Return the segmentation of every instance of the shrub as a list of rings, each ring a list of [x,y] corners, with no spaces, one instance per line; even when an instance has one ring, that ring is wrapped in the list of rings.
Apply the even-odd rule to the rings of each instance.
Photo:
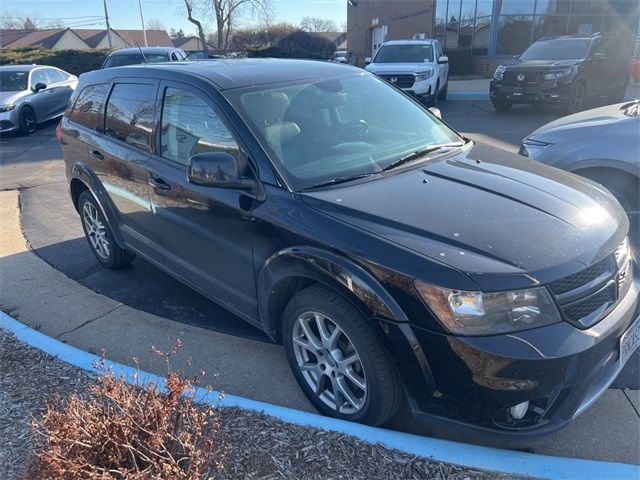
[[[197,407],[194,403],[195,388],[191,385],[200,383],[198,378],[192,382],[177,373],[169,371],[164,392],[159,392],[155,385],[129,385],[121,377],[114,377],[110,370],[104,370],[104,360],[101,365],[102,373],[86,395],[72,395],[66,400],[49,402],[41,420],[34,420],[32,430],[39,439],[42,447],[34,452],[27,478],[36,480],[53,479],[176,479],[195,480],[221,466],[222,446],[215,441],[219,426],[215,409]],[[166,360],[181,346],[178,342],[168,354],[161,353]]]
[[[13,64],[40,64],[54,66],[73,74],[78,75],[92,70],[99,69],[110,52],[107,50],[58,50],[48,49],[41,47],[26,47],[15,49],[0,49],[0,65]]]

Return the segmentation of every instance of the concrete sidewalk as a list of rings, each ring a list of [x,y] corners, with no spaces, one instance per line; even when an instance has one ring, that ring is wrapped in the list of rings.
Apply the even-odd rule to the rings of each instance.
[[[163,361],[149,352],[150,345],[166,350],[179,338],[184,346],[175,359],[174,366],[191,376],[204,369],[215,388],[231,394],[307,411],[314,411],[291,375],[281,346],[236,337],[180,323],[140,311],[94,292],[58,272],[29,250],[20,228],[18,192],[4,190],[0,195],[0,220],[2,227],[0,234],[0,307],[15,318],[47,335],[94,354],[99,354],[104,347],[108,359],[133,366],[135,357],[143,370],[162,375],[166,372]],[[637,392],[609,390],[590,410],[564,430],[538,441],[516,444],[486,443],[492,446],[521,449],[544,454],[640,464],[640,453],[637,447],[640,440],[640,399]],[[420,434],[431,435],[428,426],[419,426],[407,415],[388,427]],[[211,377],[216,373],[220,374],[216,380]]]
[[[480,100],[489,98],[489,87],[490,79],[473,79],[469,80],[449,80],[448,96],[447,98],[451,100]],[[629,83],[625,96],[625,100],[631,100],[640,98],[640,82],[634,82],[632,79]]]

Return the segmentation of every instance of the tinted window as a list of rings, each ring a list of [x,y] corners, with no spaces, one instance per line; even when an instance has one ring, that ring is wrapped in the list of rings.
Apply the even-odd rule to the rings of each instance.
[[[377,54],[374,60],[375,63],[418,63],[427,61],[432,63],[433,59],[433,50],[431,45],[425,44],[407,44],[405,45],[387,45],[382,47]]]
[[[28,76],[28,71],[8,71],[0,71],[0,91],[6,92],[27,90],[28,86],[27,84]]]
[[[103,68],[109,68],[113,67],[131,65],[145,63],[158,63],[167,61],[167,55],[163,54],[152,54],[148,53],[143,56],[140,54],[115,55],[108,58],[105,63]]]
[[[108,85],[94,85],[85,87],[78,97],[73,108],[68,117],[71,120],[88,128],[96,130],[101,130],[103,121],[104,103],[108,90]]]
[[[61,82],[67,80],[68,76],[62,72],[58,70],[54,69],[46,69],[46,75],[49,81],[48,83],[51,84]]]
[[[557,39],[549,40],[539,41],[530,46],[520,57],[524,60],[563,60],[582,59],[586,57],[590,46],[590,39]]]
[[[31,77],[31,86],[35,86],[36,84],[41,83],[48,84],[49,82],[46,76],[44,69],[40,69],[32,72]]]
[[[113,87],[106,110],[105,133],[110,136],[126,143],[145,150],[149,150],[149,140],[153,124],[154,103],[155,97],[155,86],[147,84],[117,84]]]
[[[238,149],[238,145],[216,111],[201,98],[190,92],[169,87],[165,91],[162,115],[161,144],[161,155],[166,158],[177,162],[186,165],[190,157],[195,154],[212,151],[226,151],[235,155]]]

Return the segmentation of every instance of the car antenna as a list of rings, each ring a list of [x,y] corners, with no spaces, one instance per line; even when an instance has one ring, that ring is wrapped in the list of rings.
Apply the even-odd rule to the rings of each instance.
[[[143,51],[138,42],[136,42],[136,46],[137,46],[140,52],[145,63],[149,63],[144,54]]]

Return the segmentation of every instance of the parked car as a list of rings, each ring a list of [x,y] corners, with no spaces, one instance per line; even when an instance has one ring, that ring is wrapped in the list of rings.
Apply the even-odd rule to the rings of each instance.
[[[186,60],[193,60],[216,59],[223,59],[226,57],[223,55],[214,54],[210,52],[206,52],[203,50],[199,51],[193,51],[186,54]]]
[[[520,154],[543,163],[579,174],[603,185],[614,194],[629,216],[635,245],[639,246],[640,223],[640,99],[632,102],[611,105],[582,112],[553,121],[543,126],[524,139],[520,148]]]
[[[341,63],[346,64],[350,63],[351,56],[350,52],[342,50],[338,51],[335,51],[331,61],[337,63]]]
[[[439,100],[445,100],[447,96],[449,71],[449,62],[438,40],[427,40],[413,39],[411,40],[396,40],[385,42],[378,50],[374,58],[365,58],[366,69],[384,79],[395,86],[416,97],[421,101],[436,106]]]
[[[599,34],[588,36],[573,35],[567,36],[544,37],[534,43],[511,63],[497,67],[490,84],[490,97],[496,110],[505,111],[518,103],[543,103],[563,105],[568,113],[575,113],[585,108],[588,102],[598,97],[605,97],[608,103],[617,103],[623,101],[630,74],[630,58],[625,49],[621,47],[617,37],[605,37]]]
[[[236,61],[149,65],[85,73],[59,128],[72,199],[95,257],[105,268],[120,268],[140,256],[265,331],[274,341],[283,343],[293,374],[310,401],[325,415],[376,425],[391,419],[405,394],[417,418],[487,434],[520,436],[548,433],[566,424],[592,404],[618,374],[640,341],[639,276],[627,243],[628,219],[611,193],[579,177],[463,138],[414,99],[373,75],[348,65],[297,60],[248,59]]]
[[[179,48],[165,47],[137,47],[135,48],[125,48],[114,51],[106,58],[101,68],[103,69],[122,66],[146,63],[173,62],[181,61],[185,60],[187,56],[183,50]]]
[[[32,134],[36,129],[38,124],[62,115],[77,84],[77,77],[55,67],[40,65],[7,65],[0,67],[0,132],[4,133],[16,131],[26,134]]]

